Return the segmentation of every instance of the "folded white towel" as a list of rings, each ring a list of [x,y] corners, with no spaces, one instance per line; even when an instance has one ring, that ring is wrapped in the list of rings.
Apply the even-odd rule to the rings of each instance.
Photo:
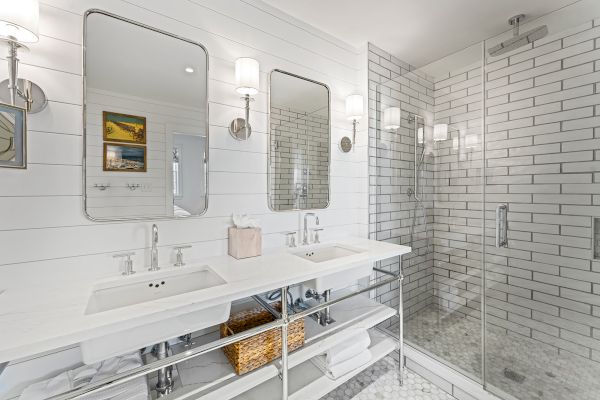
[[[146,400],[148,397],[148,389],[145,377],[140,377],[112,388],[106,389],[99,392],[83,397],[87,400]],[[141,366],[142,362],[140,353],[137,352],[132,354],[116,357],[103,361],[98,372],[90,382],[93,383],[112,376],[119,373]]]
[[[326,360],[326,356],[322,355],[312,358],[311,360],[315,366],[316,366],[331,379],[335,380],[366,364],[371,360],[372,356],[371,352],[367,349],[350,359],[346,360],[334,365],[328,366]]]
[[[61,394],[67,391],[84,385],[89,383],[100,367],[100,362],[92,365],[84,365],[75,369],[63,372],[49,379],[34,383],[24,389],[19,400],[33,400],[44,399],[56,395]]]
[[[140,377],[112,388],[106,389],[96,393],[85,395],[82,399],[89,400],[147,400],[149,395],[147,383],[145,377]]]
[[[23,391],[19,400],[40,400],[64,393],[68,391],[100,380],[142,365],[142,361],[139,352],[127,355],[113,358],[91,365],[85,365],[75,369],[63,372],[53,378],[32,384]],[[86,395],[83,398],[87,400],[148,400],[148,389],[145,376],[115,387],[94,394]]]
[[[334,346],[326,352],[326,361],[328,366],[334,365],[349,359],[359,354],[369,347],[371,340],[368,331],[364,330],[359,333]]]

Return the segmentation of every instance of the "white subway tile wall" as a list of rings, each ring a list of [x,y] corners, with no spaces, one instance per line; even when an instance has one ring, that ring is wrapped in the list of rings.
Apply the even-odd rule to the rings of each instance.
[[[521,78],[532,81],[532,89],[505,88],[510,97],[495,107],[504,106],[509,115],[505,124],[488,121],[489,131],[500,132],[502,136],[486,137],[486,151],[506,145],[509,158],[522,158],[519,166],[501,161],[508,158],[486,159],[487,167],[502,163],[510,165],[508,171],[487,170],[487,187],[503,182],[493,196],[486,196],[486,251],[495,256],[485,260],[488,273],[488,313],[495,315],[489,322],[512,332],[516,332],[595,361],[600,361],[596,351],[600,347],[595,310],[600,304],[600,297],[592,290],[600,277],[593,254],[592,237],[592,217],[599,215],[594,198],[600,185],[594,173],[600,165],[596,158],[600,134],[600,120],[596,107],[600,103],[596,94],[600,81],[595,63],[600,57],[596,40],[600,35],[597,22],[590,21],[574,29],[552,36],[542,44],[507,54],[501,60],[489,59],[495,63],[504,62],[504,67],[486,75],[487,85],[496,87],[487,91],[487,101],[494,101],[502,85],[496,85],[497,75],[505,72],[511,82]],[[493,247],[494,221],[493,209],[497,203],[509,203],[509,246],[506,250]],[[516,73],[510,70],[525,60],[533,60],[534,68]],[[530,100],[532,106],[512,108],[512,104]],[[490,115],[494,107],[489,107],[485,110]],[[511,142],[519,137],[524,142]],[[513,198],[514,194],[520,194],[523,198]]]
[[[369,177],[370,181],[369,202],[369,233],[371,238],[409,246],[411,239],[410,231],[415,211],[417,215],[414,233],[413,253],[403,257],[402,264],[405,277],[404,284],[404,310],[406,318],[434,302],[433,291],[433,252],[427,251],[427,242],[433,238],[432,215],[427,216],[430,229],[426,233],[422,212],[415,205],[414,199],[407,196],[407,190],[414,185],[413,171],[414,163],[414,123],[408,121],[409,114],[419,114],[431,123],[434,110],[434,86],[433,79],[424,75],[411,72],[414,68],[369,43]],[[380,127],[380,116],[386,107],[400,107],[402,111],[401,127],[394,131],[386,131]],[[433,206],[433,165],[425,160],[422,184],[424,205],[431,210]],[[398,307],[397,285],[391,284],[378,289],[376,295],[379,300],[393,307]],[[398,272],[399,260],[387,260],[380,263],[382,268]],[[388,327],[394,323],[390,319],[381,326]]]

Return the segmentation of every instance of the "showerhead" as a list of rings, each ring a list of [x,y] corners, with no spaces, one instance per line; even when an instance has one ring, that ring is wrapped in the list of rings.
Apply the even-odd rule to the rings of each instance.
[[[548,33],[548,29],[546,25],[543,25],[521,34],[519,32],[520,21],[526,16],[524,14],[520,14],[509,19],[509,24],[513,26],[513,37],[493,47],[488,50],[490,56],[494,57],[511,51],[545,37]]]

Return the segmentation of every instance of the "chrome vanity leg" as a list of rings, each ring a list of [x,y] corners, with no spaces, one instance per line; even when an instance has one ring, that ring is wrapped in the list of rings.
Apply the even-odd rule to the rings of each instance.
[[[282,400],[288,400],[288,321],[288,312],[287,295],[288,287],[281,288],[281,319],[283,320],[283,324],[281,327],[282,340],[281,341],[282,345],[281,360],[281,369],[282,391]]]
[[[172,366],[167,366],[169,367],[162,368],[157,371],[158,375],[158,380],[156,385],[156,389],[158,393],[158,397],[162,397],[172,392],[173,390],[174,382],[172,376]],[[158,359],[160,360],[168,357],[168,342],[162,342],[157,344],[156,354]]]
[[[398,339],[399,349],[399,357],[398,368],[399,382],[400,386],[403,386],[404,374],[405,363],[404,350],[404,340],[403,336],[404,332],[403,311],[403,283],[404,277],[402,273],[401,260],[399,258],[399,276],[398,280],[399,288],[399,304],[398,308],[399,326],[399,335]]]
[[[333,322],[330,315],[330,307],[328,307],[323,310],[323,321],[321,325],[326,326]],[[324,302],[326,303],[330,301],[331,297],[331,289],[329,289],[324,292]]]

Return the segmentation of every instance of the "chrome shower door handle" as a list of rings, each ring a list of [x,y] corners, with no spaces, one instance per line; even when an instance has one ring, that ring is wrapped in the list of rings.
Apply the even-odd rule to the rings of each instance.
[[[496,247],[508,247],[507,230],[508,230],[507,217],[507,204],[499,204],[496,209]]]

